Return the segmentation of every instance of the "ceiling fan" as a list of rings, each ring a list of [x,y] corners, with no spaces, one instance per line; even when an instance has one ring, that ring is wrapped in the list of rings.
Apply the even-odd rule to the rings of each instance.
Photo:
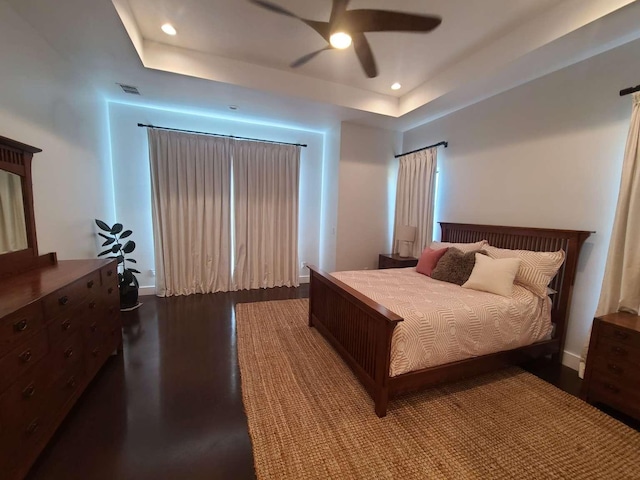
[[[310,53],[299,58],[290,65],[293,69],[303,65],[322,52],[331,49],[343,49],[348,47],[353,43],[356,54],[363,69],[369,78],[373,78],[378,75],[378,71],[371,47],[364,33],[369,32],[383,32],[387,31],[412,32],[429,32],[439,26],[442,21],[441,17],[430,15],[419,15],[394,11],[367,9],[347,10],[348,0],[333,0],[332,11],[328,22],[310,20],[300,17],[280,6],[264,0],[249,0],[249,1],[270,11],[297,19],[309,26],[328,42],[328,45],[321,49]]]

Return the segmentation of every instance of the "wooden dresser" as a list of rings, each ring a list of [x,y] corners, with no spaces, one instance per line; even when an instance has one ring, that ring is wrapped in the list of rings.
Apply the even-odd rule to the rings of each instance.
[[[640,317],[632,314],[619,312],[594,319],[587,360],[586,370],[581,393],[582,398],[591,403],[603,403],[637,419],[640,419]]]
[[[33,269],[0,279],[0,477],[5,480],[23,478],[32,464],[76,401],[111,353],[122,348],[122,338],[119,305],[117,266],[116,260],[69,260]]]

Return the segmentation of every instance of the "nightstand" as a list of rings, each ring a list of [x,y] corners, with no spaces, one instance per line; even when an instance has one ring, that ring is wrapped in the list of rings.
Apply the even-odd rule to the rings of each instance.
[[[637,419],[640,419],[640,317],[634,314],[618,312],[600,317],[594,319],[587,360],[586,370],[581,392],[581,398],[590,403],[601,402]]]
[[[413,267],[417,265],[419,259],[412,257],[402,257],[397,254],[379,254],[379,269],[398,268]]]

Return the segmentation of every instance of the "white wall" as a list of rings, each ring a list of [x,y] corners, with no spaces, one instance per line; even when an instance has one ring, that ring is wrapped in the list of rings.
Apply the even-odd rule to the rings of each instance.
[[[175,128],[265,139],[286,142],[308,144],[301,151],[299,222],[299,261],[320,265],[320,239],[323,153],[324,134],[316,132],[252,123],[245,121],[201,116],[166,110],[114,103],[109,103],[109,112],[116,208],[116,219],[134,232],[131,238],[136,242],[137,248],[132,256],[138,260],[138,269],[143,273],[138,277],[142,287],[152,287],[156,283],[150,271],[155,270],[151,208],[151,191],[147,136],[146,129],[137,127],[137,122]],[[308,280],[308,270],[300,268],[301,281]]]
[[[336,267],[337,230],[338,210],[339,178],[341,127],[342,126],[338,125],[328,131],[325,135],[323,170],[322,176],[323,180],[322,187],[322,214],[320,248],[320,267],[328,272],[335,271]]]
[[[341,126],[340,143],[340,159],[339,168],[336,261],[335,270],[377,269],[378,255],[390,251],[391,246],[398,164],[393,154],[399,153],[402,146],[402,135],[398,132],[344,122]]]
[[[587,241],[581,254],[575,286],[566,345],[565,362],[576,369],[576,361],[586,340],[599,295],[618,193],[623,155],[631,108],[631,97],[618,97],[618,90],[640,82],[640,42],[636,41],[504,93],[430,123],[404,133],[404,148],[410,150],[442,140],[449,140],[449,148],[439,150],[439,214],[442,221],[497,224],[572,229],[597,231]]]
[[[56,250],[60,259],[95,257],[97,252],[93,218],[102,217],[109,221],[113,216],[113,211],[107,131],[107,114],[105,102],[74,73],[69,63],[56,52],[26,23],[4,1],[0,0],[0,116],[0,135],[41,148],[43,152],[35,155],[33,165],[33,180],[36,224],[40,254]]]

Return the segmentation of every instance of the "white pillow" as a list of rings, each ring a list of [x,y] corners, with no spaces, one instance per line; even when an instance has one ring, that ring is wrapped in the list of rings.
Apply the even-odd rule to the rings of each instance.
[[[515,282],[523,286],[541,298],[547,296],[547,287],[558,271],[562,264],[565,258],[565,253],[561,250],[554,252],[537,252],[525,250],[514,250],[497,248],[492,246],[487,246],[484,249],[490,257],[495,259],[506,258],[520,258],[522,261],[520,268],[516,276]]]
[[[488,240],[482,240],[474,243],[460,243],[438,242],[432,242],[430,246],[431,250],[437,250],[445,248],[453,247],[465,253],[473,251],[482,250],[486,246],[488,246]]]
[[[511,297],[513,288],[513,283],[521,263],[521,259],[515,258],[494,259],[482,254],[476,253],[475,256],[476,261],[470,277],[461,287],[471,289],[497,294],[506,297]]]

